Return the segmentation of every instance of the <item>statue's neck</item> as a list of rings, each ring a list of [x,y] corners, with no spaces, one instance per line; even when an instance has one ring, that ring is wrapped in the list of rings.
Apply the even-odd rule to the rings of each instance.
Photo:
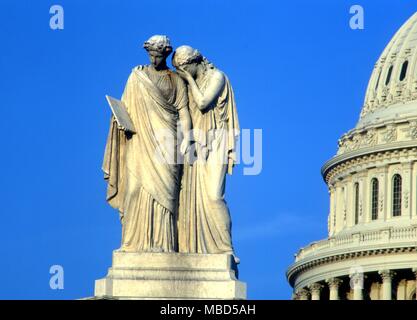
[[[164,64],[157,67],[156,67],[152,65],[150,66],[153,70],[158,72],[159,71],[165,71],[170,69],[168,67],[165,62]]]

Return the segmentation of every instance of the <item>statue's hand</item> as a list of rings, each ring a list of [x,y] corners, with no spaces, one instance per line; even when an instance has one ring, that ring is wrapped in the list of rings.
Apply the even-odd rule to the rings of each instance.
[[[176,70],[177,74],[184,80],[188,82],[190,77],[192,76],[186,71],[183,68],[179,67]]]
[[[182,142],[180,147],[180,151],[183,156],[185,155],[190,147],[191,143],[190,139],[189,139],[185,137]]]

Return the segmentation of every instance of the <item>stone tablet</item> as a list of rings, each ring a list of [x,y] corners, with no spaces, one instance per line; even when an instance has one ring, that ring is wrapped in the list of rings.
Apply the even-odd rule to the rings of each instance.
[[[127,132],[136,133],[135,130],[134,126],[128,113],[125,105],[122,101],[106,95],[106,98],[109,104],[113,114],[118,124],[121,129]]]

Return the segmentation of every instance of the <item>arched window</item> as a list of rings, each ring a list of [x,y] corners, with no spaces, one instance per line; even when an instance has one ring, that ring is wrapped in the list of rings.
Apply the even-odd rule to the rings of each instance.
[[[371,182],[371,208],[372,220],[377,220],[378,218],[378,203],[379,187],[379,183],[377,178],[373,178]]]
[[[402,179],[400,175],[399,174],[395,174],[392,181],[392,212],[393,216],[401,216],[402,188]]]
[[[405,61],[402,66],[400,75],[400,79],[398,80],[402,81],[406,78],[408,66],[409,62],[407,61]]]
[[[387,78],[386,77],[385,85],[388,85],[390,82],[392,74],[393,68],[393,66],[391,65],[388,71]]]
[[[359,183],[355,183],[354,187],[354,191],[355,199],[354,198],[355,204],[354,208],[355,212],[355,224],[358,224],[359,220]]]

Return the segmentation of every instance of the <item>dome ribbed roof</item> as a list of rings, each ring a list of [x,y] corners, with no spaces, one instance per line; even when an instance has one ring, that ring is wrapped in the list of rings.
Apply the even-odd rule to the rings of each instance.
[[[367,154],[374,154],[384,151],[405,148],[417,148],[417,13],[415,13],[398,31],[391,40],[376,63],[369,82],[362,111],[357,125],[339,138],[337,155],[328,161],[321,169],[325,178],[332,168],[350,159]]]
[[[417,12],[399,29],[385,49],[375,65],[372,75],[369,82],[364,104],[357,127],[358,128],[382,121],[388,121],[400,115],[402,117],[412,117],[417,116]]]

